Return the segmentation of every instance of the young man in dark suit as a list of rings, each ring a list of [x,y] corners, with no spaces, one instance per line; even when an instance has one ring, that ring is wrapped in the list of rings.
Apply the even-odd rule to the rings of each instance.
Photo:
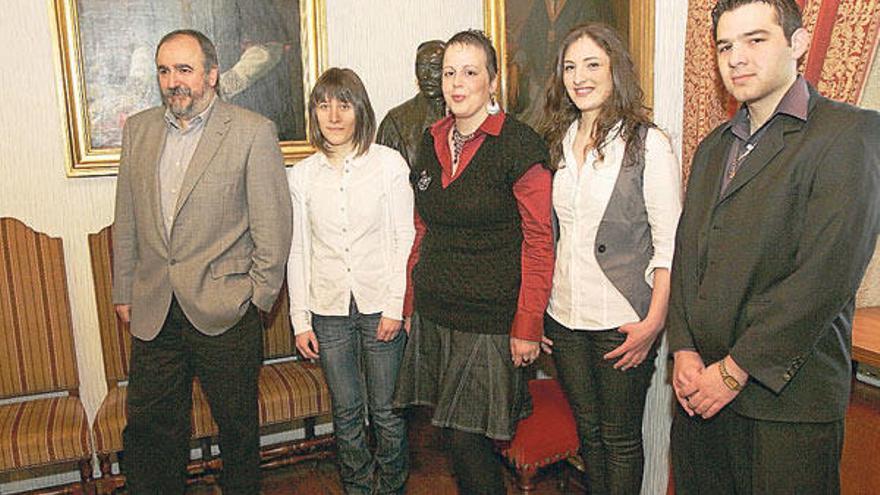
[[[679,404],[672,431],[672,454],[676,493],[799,494],[839,492],[839,467],[843,438],[844,417],[850,393],[851,327],[856,292],[875,245],[880,217],[880,114],[825,99],[796,72],[798,62],[810,44],[795,0],[719,0],[712,12],[719,70],[727,90],[743,105],[733,119],[713,131],[701,143],[695,155],[678,232],[672,274],[672,290],[667,328],[674,365],[673,384]]]

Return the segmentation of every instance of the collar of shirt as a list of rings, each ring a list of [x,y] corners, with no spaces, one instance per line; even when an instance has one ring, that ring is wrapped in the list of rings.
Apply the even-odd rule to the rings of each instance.
[[[579,120],[575,119],[568,129],[563,139],[562,148],[563,146],[563,159],[562,168],[572,168],[576,173],[578,166],[574,153],[574,143],[578,130]],[[605,141],[605,153],[606,159],[603,163],[611,162],[608,160],[610,148],[614,143],[616,138],[619,137],[622,121],[618,121],[610,130],[607,135]],[[590,154],[594,154],[595,148],[585,156],[585,161],[589,159]]]
[[[759,132],[766,128],[778,115],[785,114],[806,122],[809,105],[809,91],[807,82],[802,75],[798,75],[795,81],[782,98],[771,116],[760,129],[751,133],[748,108],[744,103],[729,124],[732,133],[740,140],[747,141],[754,136],[753,140],[757,140]]]
[[[505,112],[500,112],[493,115],[489,115],[483,122],[476,131],[476,135],[487,134],[495,136],[499,136],[505,119]],[[431,127],[431,133],[435,140],[446,140],[451,129],[455,122],[455,117],[451,114],[434,123]]]
[[[186,128],[182,128],[178,120],[173,114],[170,109],[166,107],[164,118],[168,128],[176,130],[182,134],[187,134],[202,126],[207,120],[212,110],[217,97],[214,95],[207,108],[190,120]]]
[[[371,149],[367,149],[363,154],[357,156],[357,150],[355,149],[343,158],[343,164],[348,163],[353,168],[357,168],[364,165],[368,162],[368,158],[371,153]],[[338,166],[332,164],[328,156],[322,152],[319,151],[317,155],[317,162],[319,165],[332,170],[337,170]]]
[[[442,181],[445,188],[454,179],[462,174],[487,135],[496,136],[500,135],[505,119],[505,112],[500,112],[493,115],[489,115],[481,124],[475,132],[474,137],[465,144],[461,154],[455,175],[452,174],[452,161],[451,152],[448,142],[448,136],[455,122],[454,115],[449,115],[432,125],[430,129],[434,142],[435,151],[443,173]]]

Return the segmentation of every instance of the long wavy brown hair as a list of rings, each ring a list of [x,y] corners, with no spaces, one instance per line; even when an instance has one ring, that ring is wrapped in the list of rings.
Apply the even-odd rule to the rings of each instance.
[[[588,37],[601,47],[609,57],[613,86],[611,94],[601,109],[593,130],[592,138],[599,160],[604,160],[604,149],[608,141],[615,136],[608,135],[617,123],[621,121],[620,135],[627,141],[636,136],[638,127],[643,124],[652,125],[648,115],[649,110],[644,103],[644,93],[639,85],[637,72],[631,57],[619,35],[613,28],[601,23],[587,23],[576,26],[569,31],[560,44],[552,77],[548,83],[542,121],[538,130],[544,137],[550,149],[550,164],[553,169],[557,168],[563,156],[562,142],[568,129],[574,121],[580,117],[580,112],[568,96],[563,79],[563,63],[566,52],[573,43],[584,37]]]

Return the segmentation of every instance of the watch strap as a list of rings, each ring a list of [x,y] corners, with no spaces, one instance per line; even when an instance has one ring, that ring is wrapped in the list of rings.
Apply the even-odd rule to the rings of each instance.
[[[727,371],[725,363],[725,359],[719,360],[719,371],[721,376],[724,383],[730,390],[738,392],[743,389],[743,385],[734,377]]]

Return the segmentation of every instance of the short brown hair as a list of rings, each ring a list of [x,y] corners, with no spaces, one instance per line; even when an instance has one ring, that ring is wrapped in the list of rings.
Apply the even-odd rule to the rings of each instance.
[[[803,27],[801,10],[795,0],[718,0],[711,13],[713,28],[713,37],[716,42],[718,35],[717,28],[720,17],[725,13],[746,5],[754,3],[763,3],[773,7],[776,13],[777,23],[782,27],[786,40],[790,43],[794,32]]]
[[[321,75],[311,92],[308,105],[310,122],[309,137],[309,143],[325,153],[329,153],[329,147],[320,130],[317,115],[317,108],[320,103],[335,99],[341,102],[348,103],[354,107],[356,119],[354,137],[356,157],[366,153],[373,142],[376,130],[376,118],[366,90],[359,76],[351,69],[334,67],[327,70]]]
[[[447,51],[451,45],[458,44],[472,46],[480,49],[484,52],[486,59],[486,67],[489,74],[489,78],[490,82],[496,78],[498,71],[497,55],[491,41],[483,31],[472,29],[455,33],[446,43]]]

